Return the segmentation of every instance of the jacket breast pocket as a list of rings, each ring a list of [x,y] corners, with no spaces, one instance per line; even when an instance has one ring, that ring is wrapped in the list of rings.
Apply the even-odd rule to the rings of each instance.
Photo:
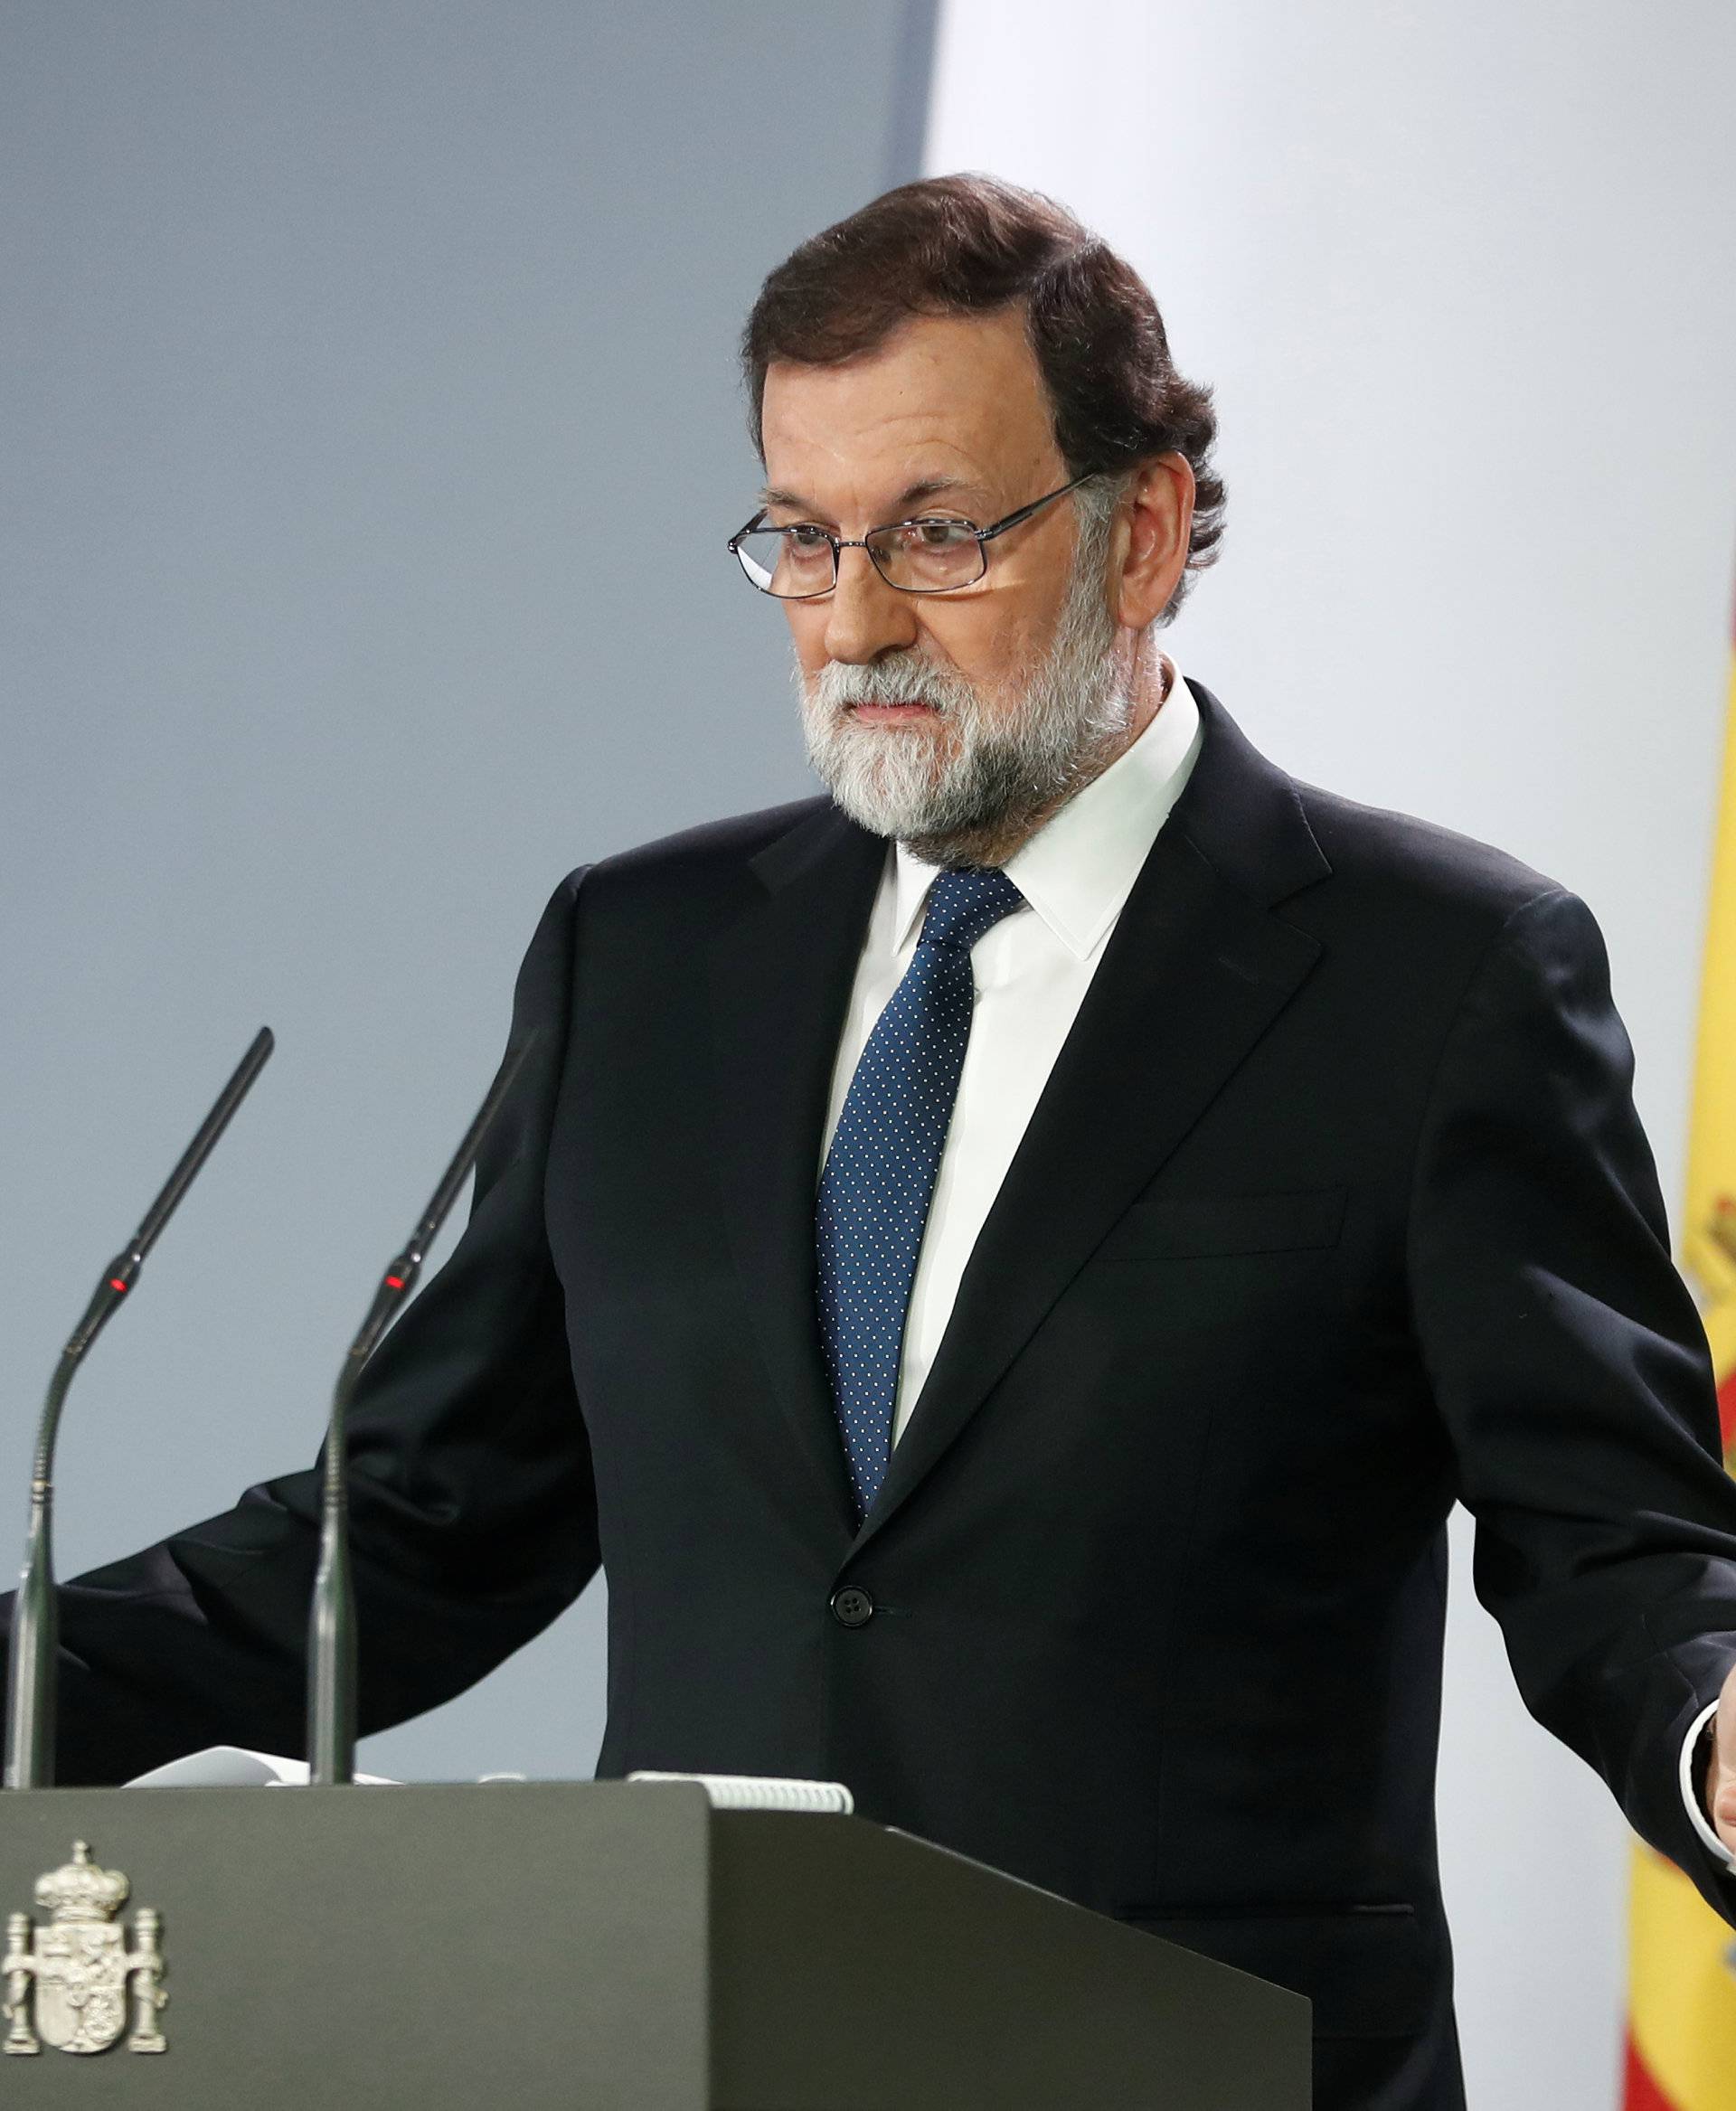
[[[1304,1251],[1335,1247],[1342,1230],[1347,1196],[1344,1187],[1251,1196],[1201,1197],[1149,1196],[1135,1202],[1113,1228],[1093,1258],[1100,1262],[1127,1262]]]

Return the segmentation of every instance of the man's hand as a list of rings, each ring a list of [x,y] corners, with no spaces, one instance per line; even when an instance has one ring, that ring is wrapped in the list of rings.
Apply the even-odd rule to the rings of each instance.
[[[1717,1713],[1712,1721],[1713,1745],[1702,1786],[1703,1803],[1714,1832],[1725,1846],[1736,1855],[1736,1668],[1732,1669],[1722,1687]]]

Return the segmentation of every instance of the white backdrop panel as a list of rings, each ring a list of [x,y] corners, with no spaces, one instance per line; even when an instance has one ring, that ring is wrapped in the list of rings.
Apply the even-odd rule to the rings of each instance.
[[[1563,6],[1472,0],[1452,10],[1334,0],[1302,10],[1273,0],[1197,11],[1138,0],[948,0],[942,14],[926,167],[979,167],[1052,192],[1128,254],[1155,287],[1183,371],[1216,385],[1231,510],[1223,558],[1174,631],[1175,656],[1214,686],[1262,747],[1302,777],[1494,840],[1585,894],[1603,921],[1639,1063],[1639,1096],[1673,1202],[1679,1191],[1736,520],[1735,16],[1723,0]],[[1612,2102],[1623,1993],[1624,1830],[1600,1786],[1523,1714],[1493,1626],[1468,1594],[1467,1535],[1458,1535],[1440,1802],[1443,1857],[1458,1943],[1470,2100],[1478,2111],[1590,2111]]]

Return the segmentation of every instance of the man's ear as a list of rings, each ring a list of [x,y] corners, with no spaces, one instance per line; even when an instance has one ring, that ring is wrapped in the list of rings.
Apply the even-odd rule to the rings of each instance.
[[[1142,631],[1160,616],[1174,596],[1185,567],[1194,511],[1195,482],[1191,466],[1181,453],[1170,452],[1144,460],[1132,470],[1121,503],[1112,545],[1111,607],[1119,624]]]

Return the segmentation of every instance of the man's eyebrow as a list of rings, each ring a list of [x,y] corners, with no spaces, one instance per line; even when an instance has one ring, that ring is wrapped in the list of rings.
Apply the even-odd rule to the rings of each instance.
[[[903,518],[910,509],[935,497],[959,492],[970,492],[983,496],[983,488],[959,476],[939,476],[925,478],[908,485],[892,504],[891,518]],[[767,485],[758,494],[761,511],[780,507],[817,522],[824,518],[823,510],[813,500],[782,488]]]
[[[821,510],[811,502],[797,495],[779,488],[767,485],[758,495],[760,510],[777,507],[799,513],[810,518]]]
[[[941,476],[922,480],[907,487],[897,501],[896,505],[900,509],[920,504],[927,499],[952,493],[971,492],[983,496],[983,488],[962,477],[950,476]]]

